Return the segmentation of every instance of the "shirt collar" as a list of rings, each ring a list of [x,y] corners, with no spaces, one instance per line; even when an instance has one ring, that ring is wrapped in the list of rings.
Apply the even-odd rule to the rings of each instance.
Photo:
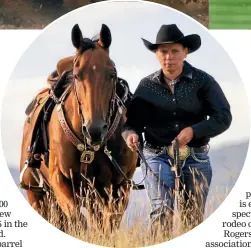
[[[181,77],[186,77],[190,79],[192,79],[192,65],[190,64],[186,61],[184,61],[183,72],[182,70]]]
[[[186,77],[190,79],[192,79],[192,66],[186,61],[184,61],[183,71],[182,72],[180,76],[180,78],[182,77]],[[159,70],[154,73],[154,74],[152,79],[156,79],[160,80],[161,77],[163,72],[162,73],[162,69]]]

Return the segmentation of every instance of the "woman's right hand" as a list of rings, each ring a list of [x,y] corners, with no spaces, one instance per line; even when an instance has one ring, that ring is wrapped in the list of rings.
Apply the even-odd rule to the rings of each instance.
[[[139,136],[135,133],[131,133],[133,134],[129,134],[126,140],[126,143],[129,148],[133,151],[137,151],[139,140]]]

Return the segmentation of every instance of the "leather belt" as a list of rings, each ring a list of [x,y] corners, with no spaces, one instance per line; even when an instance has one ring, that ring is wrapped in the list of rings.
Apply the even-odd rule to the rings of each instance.
[[[191,153],[200,153],[209,152],[209,145],[204,145],[206,146],[196,147],[191,147],[185,146],[184,148],[180,148],[180,158],[181,160],[185,160]],[[144,149],[152,153],[160,154],[167,154],[173,157],[172,150],[172,145],[167,146],[163,146],[155,147],[149,143],[147,142],[145,142],[144,147]]]

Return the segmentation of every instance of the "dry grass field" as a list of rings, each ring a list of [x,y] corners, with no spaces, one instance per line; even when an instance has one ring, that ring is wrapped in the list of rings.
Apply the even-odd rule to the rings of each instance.
[[[203,217],[203,213],[198,200],[196,202],[194,197],[190,197],[190,203],[192,203],[190,208],[184,208],[185,204],[183,197],[178,198],[180,203],[179,208],[182,211],[178,211],[176,200],[174,213],[172,218],[173,222],[173,227],[171,231],[167,232],[169,226],[162,226],[158,223],[154,224],[154,229],[150,229],[150,225],[142,225],[141,221],[135,223],[132,227],[122,226],[115,231],[110,231],[109,218],[111,213],[118,214],[122,212],[121,209],[113,210],[113,203],[111,198],[109,201],[110,203],[108,207],[104,207],[99,201],[94,202],[96,210],[102,211],[104,218],[96,218],[97,214],[93,217],[88,214],[92,202],[88,196],[84,198],[78,198],[79,203],[76,212],[75,219],[69,219],[64,215],[61,212],[53,196],[47,196],[47,207],[44,208],[43,215],[48,222],[69,235],[86,242],[102,246],[109,247],[127,248],[128,247],[144,247],[165,242],[181,235],[192,229],[201,223]],[[210,215],[215,210],[215,206],[218,202],[221,203],[224,197],[215,195],[212,201],[208,202],[207,207],[207,214]],[[202,185],[197,184],[195,179],[197,199],[199,199],[203,192]],[[139,209],[144,209],[146,202],[143,201],[138,204],[140,204]],[[84,217],[83,216],[83,211],[81,207],[83,202],[86,207]],[[181,214],[183,209],[186,209],[183,219],[181,218]],[[225,192],[226,196],[229,192],[228,187],[226,186]],[[166,216],[170,219],[171,217]]]

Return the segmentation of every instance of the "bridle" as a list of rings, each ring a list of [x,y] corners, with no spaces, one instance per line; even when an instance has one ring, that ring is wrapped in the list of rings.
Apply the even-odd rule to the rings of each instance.
[[[76,84],[79,80],[77,76],[73,74],[74,79],[73,88],[75,96],[77,101],[78,107],[78,111],[81,121],[81,130],[82,134],[85,139],[85,143],[88,144],[89,147],[93,147],[94,150],[97,149],[98,145],[100,147],[103,145],[101,144],[94,146],[88,143],[87,139],[85,138],[89,136],[89,135],[87,131],[84,122],[85,124],[84,118],[81,107],[81,101],[80,101],[76,87]],[[116,85],[118,81],[116,68],[114,63],[113,62],[114,77],[112,77],[111,82],[113,85],[112,94],[109,105],[109,110],[108,114],[106,118],[106,122],[108,126],[108,130],[109,130],[111,122],[111,119],[114,113],[116,105]],[[75,61],[77,61],[79,55],[77,55],[74,60],[73,63],[73,69],[74,67]]]
[[[76,75],[73,75],[74,84],[69,86],[61,97],[57,102],[58,117],[61,125],[69,141],[82,153],[80,159],[81,163],[89,164],[93,161],[95,156],[95,152],[99,150],[104,144],[105,146],[107,142],[111,137],[117,128],[121,118],[123,111],[125,107],[123,103],[127,100],[128,90],[129,89],[125,90],[125,93],[121,100],[116,93],[116,84],[118,83],[118,79],[115,66],[114,64],[114,75],[117,75],[111,79],[114,86],[113,89],[112,95],[109,106],[109,111],[107,117],[108,131],[102,142],[100,144],[93,146],[87,142],[87,137],[84,124],[84,119],[83,114],[81,108],[81,104],[76,87],[77,79]],[[82,137],[78,137],[70,127],[65,117],[65,112],[63,104],[65,98],[70,91],[72,86],[74,93],[77,100],[78,107],[78,111],[81,121],[81,127],[82,125],[81,131]],[[78,58],[78,53],[73,62],[73,66]],[[104,148],[107,150],[107,147]]]

